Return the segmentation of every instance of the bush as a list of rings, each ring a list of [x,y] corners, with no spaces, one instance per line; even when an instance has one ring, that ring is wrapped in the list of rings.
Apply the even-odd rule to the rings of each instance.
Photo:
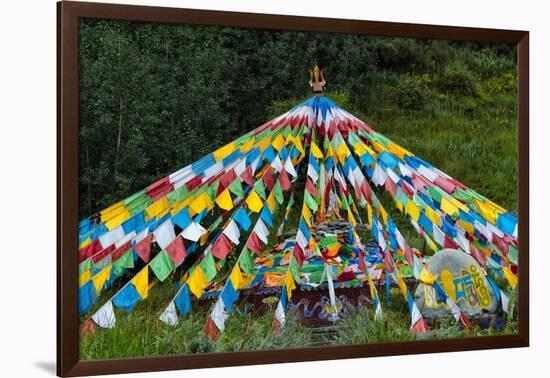
[[[477,94],[476,87],[476,81],[473,74],[463,67],[446,67],[438,81],[438,87],[442,90],[455,95],[466,96],[474,96]]]
[[[414,77],[408,76],[399,81],[395,89],[394,99],[398,106],[405,109],[417,110],[425,103],[426,99],[427,87],[423,81]]]

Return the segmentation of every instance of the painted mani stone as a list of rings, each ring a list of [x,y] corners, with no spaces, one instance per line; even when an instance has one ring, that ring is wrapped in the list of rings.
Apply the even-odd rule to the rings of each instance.
[[[473,257],[461,251],[452,249],[444,249],[434,255],[429,261],[428,269],[434,276],[438,283],[467,316],[476,316],[486,313],[495,313],[498,307],[498,303],[490,285],[484,275],[482,269]],[[438,302],[437,295],[433,286],[420,283],[415,291],[415,301],[423,316],[427,318],[436,318],[452,316],[444,303]]]

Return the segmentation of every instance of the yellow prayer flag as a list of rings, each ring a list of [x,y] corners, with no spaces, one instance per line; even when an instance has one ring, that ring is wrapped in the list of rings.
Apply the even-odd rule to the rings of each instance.
[[[270,211],[273,212],[275,208],[276,204],[275,201],[275,197],[273,192],[271,192],[266,201],[267,204]]]
[[[232,284],[235,289],[236,290],[240,289],[240,286],[243,280],[243,278],[242,273],[238,264],[235,264],[235,265],[230,276],[230,280]]]
[[[516,275],[507,267],[503,267],[503,272],[505,277],[509,284],[512,288],[513,290],[517,285],[518,279]]]
[[[287,300],[290,300],[292,293],[293,289],[297,287],[296,286],[292,275],[290,271],[289,270],[284,280],[284,284],[286,285],[287,296]]]
[[[367,202],[367,213],[368,217],[367,218],[369,226],[372,226],[373,219],[373,215],[372,208]]]
[[[281,133],[273,140],[272,145],[277,151],[280,151],[285,144],[285,140]]]
[[[367,151],[364,144],[359,141],[357,141],[354,146],[355,153],[359,156],[361,156],[367,152]]]
[[[209,196],[204,192],[203,192],[189,204],[189,208],[191,211],[191,215],[199,214],[201,212],[205,209],[209,208],[212,204],[212,202]]]
[[[411,200],[409,200],[407,204],[405,209],[405,213],[410,215],[412,219],[416,222],[418,221],[420,214],[420,208]]]
[[[401,146],[394,143],[391,143],[387,148],[388,151],[396,155],[401,159],[403,160],[405,156],[406,155],[410,156],[414,155],[412,153]]]
[[[148,274],[149,269],[146,265],[131,281],[139,295],[143,298],[141,299],[146,299],[148,296],[149,283]]]
[[[162,198],[152,204],[145,209],[146,213],[149,219],[156,216],[160,213],[168,208],[169,206],[168,198],[166,197],[162,197]]]
[[[90,270],[87,270],[85,271],[79,275],[79,287],[83,285],[88,282],[91,278],[91,274]]]
[[[434,276],[427,270],[425,266],[424,266],[421,271],[419,278],[424,284],[433,285],[434,283]]]
[[[442,197],[441,204],[441,210],[447,214],[451,216],[452,216],[458,213],[459,209],[450,201],[445,197]]]
[[[311,152],[314,156],[315,158],[320,159],[324,156],[323,155],[321,151],[314,141],[311,141],[310,148]]]
[[[254,191],[252,191],[246,200],[246,203],[250,210],[254,212],[259,213],[262,208],[263,203],[259,195]]]
[[[345,162],[345,158],[348,156],[349,152],[349,151],[345,143],[344,144],[343,142],[338,145],[338,149],[337,152],[338,158],[341,164],[344,164]]]
[[[309,207],[306,205],[304,205],[302,209],[302,216],[304,219],[306,223],[310,228],[312,227],[311,222],[312,215],[310,209],[309,211]]]
[[[110,218],[105,222],[105,225],[109,231],[117,227],[130,218],[131,215],[130,215],[129,211],[124,208],[123,208],[120,213]]]
[[[188,279],[187,284],[190,290],[198,299],[201,297],[204,290],[208,284],[208,281],[203,271],[200,266],[197,266]]]
[[[440,215],[433,209],[429,206],[426,206],[425,209],[425,213],[428,219],[430,219],[431,222],[438,226],[440,225],[441,219]]]
[[[266,148],[271,144],[271,140],[272,140],[271,136],[267,136],[258,141],[258,147],[259,147],[261,152],[265,151]]]
[[[479,201],[480,200],[474,198],[474,201],[478,207],[481,213],[481,214],[485,219],[494,224],[497,222],[498,217],[498,213],[497,209],[490,204],[485,202]]]
[[[112,266],[113,265],[108,265],[107,267],[97,274],[92,278],[94,286],[96,290],[96,293],[100,294],[99,293],[102,289],[107,279],[109,278]]]
[[[293,137],[292,140],[297,150],[298,150],[303,156],[305,152],[300,138],[298,137]]]
[[[398,269],[396,269],[397,282],[400,289],[403,295],[405,300],[407,300],[407,288],[405,283]]]
[[[355,227],[357,223],[354,216],[353,215],[353,214],[349,207],[348,208],[347,212],[348,214],[348,219],[353,225]]]
[[[254,144],[255,140],[255,137],[251,137],[248,141],[243,144],[240,149],[241,152],[244,153],[250,150]]]
[[[126,210],[123,200],[118,202],[101,211],[100,213],[101,217],[101,221],[104,222],[110,218],[116,215],[122,211]]]
[[[382,216],[383,224],[386,225],[387,223],[387,217],[388,215],[386,211],[383,207],[380,207],[379,210],[381,218]]]
[[[464,220],[459,219],[459,223],[462,228],[467,232],[470,234],[473,234],[474,232],[474,228],[473,224],[472,224],[468,222],[462,221]]]
[[[234,142],[232,142],[220,148],[213,153],[214,159],[218,162],[222,160],[236,150],[236,146]]]
[[[217,204],[221,209],[225,210],[229,210],[233,208],[233,201],[230,194],[229,190],[226,188],[215,200]]]
[[[403,212],[404,208],[403,209],[403,204],[399,201],[396,200],[395,203],[397,208],[402,212]]]
[[[207,230],[206,231],[200,238],[200,244],[201,246],[205,245],[205,244],[208,240],[209,234],[210,236],[210,232],[211,231]]]
[[[88,237],[88,238],[81,243],[80,242],[79,249],[81,249],[85,247],[89,244],[91,243],[91,237]]]

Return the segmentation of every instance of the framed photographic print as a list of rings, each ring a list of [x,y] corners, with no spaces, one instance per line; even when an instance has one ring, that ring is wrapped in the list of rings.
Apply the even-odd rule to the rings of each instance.
[[[528,199],[528,32],[516,31],[73,2],[58,2],[58,375],[71,376],[527,346],[528,342]]]

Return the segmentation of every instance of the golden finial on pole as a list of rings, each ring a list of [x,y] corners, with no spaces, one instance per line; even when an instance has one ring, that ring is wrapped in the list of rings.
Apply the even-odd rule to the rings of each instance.
[[[319,97],[322,96],[326,86],[326,81],[324,75],[325,68],[321,70],[319,68],[316,64],[313,70],[309,69],[309,78],[310,76],[309,82],[310,86],[315,94]]]

